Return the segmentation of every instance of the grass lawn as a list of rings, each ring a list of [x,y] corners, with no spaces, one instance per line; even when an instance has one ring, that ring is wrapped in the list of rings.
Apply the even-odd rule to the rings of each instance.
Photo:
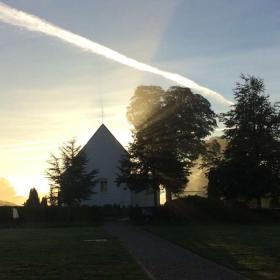
[[[131,279],[135,280],[148,279],[126,250],[122,248],[118,241],[105,233],[101,227],[70,227],[68,228],[5,229],[0,229],[0,279],[18,280],[27,279],[69,279],[73,280],[78,279]],[[109,242],[85,242],[84,240],[102,239],[107,238]]]
[[[215,262],[226,266],[245,275],[251,279],[266,279],[273,280],[280,279],[280,225],[263,226],[251,225],[162,225],[150,226],[148,229],[162,237],[167,239],[192,251]]]

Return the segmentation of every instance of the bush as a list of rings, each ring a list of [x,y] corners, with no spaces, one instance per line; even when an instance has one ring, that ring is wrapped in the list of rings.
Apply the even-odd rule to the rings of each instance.
[[[12,213],[12,207],[8,206],[1,206],[0,209],[0,223],[1,225],[10,224],[13,222]]]
[[[100,208],[96,207],[16,207],[18,211],[19,215],[19,219],[15,221],[12,217],[12,207],[0,207],[0,224],[3,226],[18,224],[16,225],[58,225],[87,224],[95,222],[99,222],[103,220],[103,214]]]
[[[254,223],[263,223],[280,222],[280,210],[264,209],[249,209],[245,204],[234,202],[224,201],[196,196],[188,196],[188,197],[176,199],[165,205],[157,208],[151,207],[150,208],[138,207],[131,208],[130,215],[131,220],[138,223],[160,222],[168,222],[169,224],[176,223],[237,223],[241,224]]]
[[[75,225],[85,225],[102,222],[105,218],[108,219],[124,218],[129,216],[129,207],[122,207],[115,205],[107,205],[102,207],[93,206],[91,207],[87,206],[75,207],[14,207],[6,206],[0,207],[0,226],[8,226],[19,225],[23,226],[28,225],[52,226]],[[19,219],[15,221],[12,217],[12,208],[17,208],[19,215]]]
[[[259,211],[256,209],[250,209],[243,204],[239,203],[230,202],[196,196],[188,196],[188,197],[177,199],[166,205],[171,216],[179,220],[183,220],[189,222],[201,222],[206,223],[210,222],[237,223],[265,222],[279,221],[279,211],[274,211],[273,213],[268,209],[265,211]]]

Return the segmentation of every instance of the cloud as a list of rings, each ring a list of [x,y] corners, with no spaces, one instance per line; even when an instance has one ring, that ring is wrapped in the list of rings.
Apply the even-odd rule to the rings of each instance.
[[[16,192],[15,192],[14,188],[11,184],[7,179],[2,177],[1,179],[0,177],[0,200],[3,201],[11,202],[20,205],[22,205],[25,200],[26,199],[22,196],[17,196]]]

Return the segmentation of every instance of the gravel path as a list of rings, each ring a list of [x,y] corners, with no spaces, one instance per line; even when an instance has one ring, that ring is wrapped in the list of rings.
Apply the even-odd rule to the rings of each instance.
[[[173,244],[150,233],[128,224],[119,222],[109,223],[104,225],[105,230],[112,235],[120,239],[120,240],[136,259],[151,279],[166,280],[180,280],[184,279],[201,280],[213,279],[222,280],[245,280],[246,278],[228,269],[196,255],[191,252]]]

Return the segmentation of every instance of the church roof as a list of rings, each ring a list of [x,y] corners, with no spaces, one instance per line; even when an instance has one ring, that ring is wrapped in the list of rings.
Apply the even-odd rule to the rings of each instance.
[[[127,154],[127,152],[125,148],[121,145],[115,137],[110,131],[104,124],[102,124],[93,135],[82,149],[82,151],[92,150],[99,151],[104,151],[108,149],[112,149],[117,150],[121,153],[123,154]]]

